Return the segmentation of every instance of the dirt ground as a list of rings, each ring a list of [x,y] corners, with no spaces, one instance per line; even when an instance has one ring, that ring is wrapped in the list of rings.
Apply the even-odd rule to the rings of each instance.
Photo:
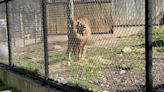
[[[78,65],[82,65],[81,62],[77,62],[73,63],[67,60],[60,56],[64,54],[59,54],[65,52],[67,48],[67,36],[65,35],[50,35],[48,38],[49,45],[48,43],[49,51],[49,56],[52,57],[52,62],[50,62],[49,66],[50,74],[51,78],[63,83],[70,83],[73,79],[87,81],[88,86],[89,85],[93,84],[95,86],[94,87],[90,89],[93,90],[98,86],[102,88],[101,90],[95,90],[95,92],[144,92],[145,88],[144,86],[145,84],[145,62],[144,53],[140,53],[142,54],[137,56],[129,54],[128,55],[123,53],[123,54],[119,52],[112,52],[117,54],[115,55],[114,53],[111,57],[107,58],[97,58],[98,56],[96,57],[97,54],[95,54],[95,59],[91,59],[93,63],[90,63],[94,65],[96,63],[96,59],[101,59],[97,62],[99,62],[103,61],[103,63],[99,68],[104,75],[102,76],[95,77],[90,79],[90,81],[78,75],[84,72],[79,73],[76,77],[69,68],[73,64]],[[141,31],[134,31],[131,30],[135,28],[129,28],[128,30],[124,29],[115,29],[115,33],[113,34],[100,34],[92,35],[89,40],[93,41],[93,43],[92,44],[88,46],[88,53],[93,50],[97,50],[98,51],[94,53],[100,53],[100,54],[97,55],[104,55],[108,53],[102,52],[101,54],[99,51],[98,49],[114,49],[118,49],[122,50],[125,47],[130,47],[131,45],[135,45],[139,42],[137,42],[137,38],[135,38],[135,34],[139,33],[138,32],[142,31],[143,28],[139,28],[137,29]],[[30,62],[30,64],[38,64],[37,68],[39,72],[43,72],[44,70],[44,65],[43,67],[44,62],[43,58],[44,54],[43,49],[43,42],[40,42],[38,37],[36,44],[34,40],[35,39],[32,39],[26,40],[26,47],[22,46],[22,40],[18,40],[16,44],[16,48],[13,49],[14,53],[14,56],[18,57],[19,60],[24,59],[23,63],[24,62],[27,62],[28,67]],[[163,80],[164,74],[163,72],[164,68],[164,53],[162,52],[160,53],[154,53],[153,62],[153,72],[154,88],[155,92],[164,92],[159,90],[164,90],[164,78]],[[136,65],[137,69],[132,69],[136,67],[131,67],[131,64]],[[139,48],[139,50],[141,50],[144,52],[144,48]],[[53,58],[54,55],[59,58]],[[18,67],[21,61],[17,63]],[[122,32],[118,31],[120,30],[124,30]],[[30,69],[34,67],[31,65]],[[60,60],[60,62],[57,61],[58,60]],[[136,50],[135,46],[134,49]],[[90,58],[89,55],[88,58]],[[37,53],[39,52],[40,54]],[[126,66],[121,66],[124,65]],[[76,74],[76,69],[75,72]],[[93,71],[96,72],[98,71]],[[124,91],[127,90],[129,91]],[[138,50],[138,46],[137,49]]]

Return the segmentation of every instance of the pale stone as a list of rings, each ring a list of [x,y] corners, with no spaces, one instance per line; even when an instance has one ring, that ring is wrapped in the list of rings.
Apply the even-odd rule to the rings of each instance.
[[[8,57],[8,47],[5,45],[0,44],[0,58],[1,60],[9,58]]]
[[[131,51],[133,50],[129,47],[125,47],[121,50],[125,53],[133,52]]]

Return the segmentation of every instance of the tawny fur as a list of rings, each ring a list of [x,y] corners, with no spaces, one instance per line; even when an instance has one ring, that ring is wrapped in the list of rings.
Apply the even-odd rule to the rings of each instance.
[[[87,41],[89,38],[91,34],[91,29],[89,25],[89,20],[86,18],[80,18],[76,20],[72,20],[73,24],[73,28],[69,34],[68,35],[68,43],[67,54],[69,55],[69,59],[73,57],[75,57],[75,60],[79,60],[85,57],[86,49],[86,45]]]

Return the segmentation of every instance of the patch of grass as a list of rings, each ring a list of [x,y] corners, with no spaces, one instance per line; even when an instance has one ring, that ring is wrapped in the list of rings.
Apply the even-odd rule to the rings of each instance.
[[[155,52],[164,53],[164,47],[154,47],[155,51]]]
[[[2,63],[7,64],[5,65],[9,65],[9,60],[7,59],[3,60],[2,59]]]
[[[135,64],[133,65],[134,69],[141,71],[145,69],[145,65],[143,64]]]
[[[73,78],[77,78],[75,77],[83,79],[90,80],[94,79],[103,75],[103,73],[100,68],[100,67],[93,64],[85,63],[72,63],[70,67],[69,67],[71,72],[71,76],[72,74]]]
[[[156,40],[164,40],[164,29],[162,28],[156,28],[158,29],[154,29],[153,32],[153,38],[154,42]]]
[[[73,79],[76,79],[71,81],[73,84],[76,84],[81,87],[92,90],[94,92],[102,92],[102,88],[99,86],[95,84],[91,83],[91,81],[97,79],[97,78],[105,76],[105,74],[101,67],[104,65],[102,64],[106,64],[110,65],[111,63],[111,61],[103,58],[102,56],[97,56],[99,55],[92,57],[88,57],[85,59],[79,62],[71,62],[71,66],[69,67],[70,73]]]
[[[144,52],[143,48],[135,48],[130,52],[126,53],[122,52],[120,48],[96,48],[94,49],[89,49],[86,54],[86,58],[95,57],[96,58],[97,57],[101,57],[106,60],[111,60],[112,58],[123,57],[130,57],[133,58],[131,57],[137,58],[135,57],[140,57],[144,56],[145,50]]]
[[[19,91],[15,88],[6,86],[3,82],[0,81],[0,91],[9,90],[11,90],[13,92],[21,92]]]
[[[34,64],[33,62],[22,60],[18,61],[15,61],[14,65],[15,63],[15,66],[23,68],[28,70],[33,71],[36,69],[37,65],[38,64]]]
[[[143,54],[145,54],[145,50],[142,49],[144,48],[137,48],[135,49],[134,49],[130,52],[126,53],[122,53],[122,57],[129,57],[134,58],[146,56]]]
[[[155,28],[157,29],[154,29],[152,33],[153,43],[153,51],[154,49],[155,53],[159,53],[164,52],[164,46],[161,45],[164,44],[159,41],[164,41],[164,29],[160,28]],[[138,36],[138,40],[139,40],[141,44],[145,44],[145,33],[143,32],[141,33],[139,33]]]
[[[49,58],[49,62],[52,63],[56,63],[62,61],[66,59],[66,54],[63,52],[58,52],[54,53],[50,53]]]
[[[73,80],[72,83],[77,85],[85,89],[89,89],[90,91],[97,92],[103,92],[102,88],[100,86],[87,82],[83,80]]]
[[[152,34],[153,38],[152,36],[153,40],[153,41],[162,40],[164,40],[164,29],[160,28],[157,28],[153,30]],[[138,41],[139,39],[140,43],[145,43],[145,33],[143,32],[142,32],[137,35],[138,37]]]
[[[86,45],[90,46],[95,44],[95,41],[91,40],[88,40],[86,44]]]
[[[116,68],[121,69],[125,67],[126,65],[125,64],[117,63],[116,65],[115,63]]]
[[[44,65],[42,64],[37,63],[39,62],[34,62],[29,60],[21,59],[15,59],[14,62],[14,66],[15,66],[22,69],[29,70],[27,71],[32,72],[38,74],[44,74]]]
[[[89,57],[101,56],[105,59],[110,59],[111,57],[115,57],[119,55],[120,53],[121,55],[121,50],[120,49],[112,48],[94,48],[96,49],[91,49],[87,51],[86,56],[86,58]]]

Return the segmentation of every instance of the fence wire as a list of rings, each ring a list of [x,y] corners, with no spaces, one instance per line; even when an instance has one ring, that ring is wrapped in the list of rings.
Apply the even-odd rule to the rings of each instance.
[[[0,13],[1,11],[0,18],[0,62],[2,62],[6,64],[8,64],[8,45],[7,41],[8,41],[7,35],[6,20],[6,4],[4,3],[5,4],[1,4],[0,7]]]
[[[87,88],[95,92],[119,92],[130,91],[143,92],[145,83],[145,62],[144,31],[144,26],[139,27],[137,26],[130,27],[126,26],[120,27],[113,27],[116,25],[123,25],[144,24],[144,18],[137,15],[136,9],[144,7],[144,4],[138,5],[139,1],[135,2],[132,0],[129,2],[125,0],[115,0],[115,5],[111,2],[104,2],[92,1],[89,3],[85,3],[81,1],[76,1],[73,6],[74,12],[74,17],[75,21],[79,21],[81,23],[86,27],[90,27],[92,33],[96,33],[98,34],[93,34],[89,37],[86,43],[87,49],[86,53],[85,58],[78,61],[67,58],[66,54],[65,54],[69,47],[69,45],[76,48],[78,42],[76,37],[73,37],[71,41],[76,41],[74,42],[67,42],[70,38],[66,36],[70,34],[64,35],[51,35],[56,34],[60,32],[64,32],[67,28],[67,17],[69,16],[67,10],[67,2],[63,3],[64,2],[52,2],[47,5],[48,32],[49,32],[48,39],[49,37],[49,57],[50,55],[49,61],[50,77],[54,79],[63,83],[70,83],[79,85],[84,88]],[[89,28],[87,29],[84,31],[89,31]],[[87,25],[87,20],[90,22]],[[71,43],[76,44],[76,45],[71,45]],[[71,36],[75,35],[73,32]],[[78,23],[75,28],[77,29]],[[128,8],[132,6],[134,8]],[[111,7],[115,7],[114,9]],[[107,34],[100,34],[105,33]],[[144,12],[141,13],[144,14]]]
[[[155,14],[154,14],[156,19],[158,19],[157,21],[153,21],[159,24],[158,26],[154,26],[154,29],[152,33],[153,33],[152,37],[153,41],[153,76],[154,80],[153,81],[154,89],[160,92],[160,91],[164,90],[164,79],[163,81],[164,74],[162,73],[164,69],[164,26],[163,28],[164,22],[164,16],[163,12],[164,10],[163,6],[164,6],[163,0],[158,0],[153,2],[158,6],[153,8],[155,9],[154,10]]]
[[[49,78],[59,81],[61,83],[66,83],[80,86],[80,87],[88,89],[94,92],[145,92],[145,9],[145,2],[142,0],[74,0],[72,8],[74,12],[70,13],[72,7],[67,5],[69,0],[46,0],[46,27],[48,34],[48,48]],[[45,76],[44,53],[43,29],[44,25],[42,25],[42,12],[41,0],[16,0],[9,2],[9,24],[12,40],[12,54],[14,66],[29,70],[37,74],[37,73]],[[153,22],[154,26],[153,33],[153,71],[154,91],[157,92],[164,89],[164,83],[162,70],[164,70],[164,29],[163,25],[164,21],[164,4],[163,0],[154,0],[153,11]],[[5,4],[0,4],[0,40],[0,44],[7,43],[6,29],[1,24],[2,24],[1,20],[5,20]],[[71,19],[69,14],[72,14],[72,21]]]
[[[45,75],[44,72],[44,52],[42,33],[41,19],[40,0],[34,0],[36,1],[30,0],[32,1],[26,0],[15,0],[10,2],[9,3],[9,21],[9,26],[11,34],[12,46],[12,51],[13,63],[15,67],[17,67],[31,71],[37,74]]]

